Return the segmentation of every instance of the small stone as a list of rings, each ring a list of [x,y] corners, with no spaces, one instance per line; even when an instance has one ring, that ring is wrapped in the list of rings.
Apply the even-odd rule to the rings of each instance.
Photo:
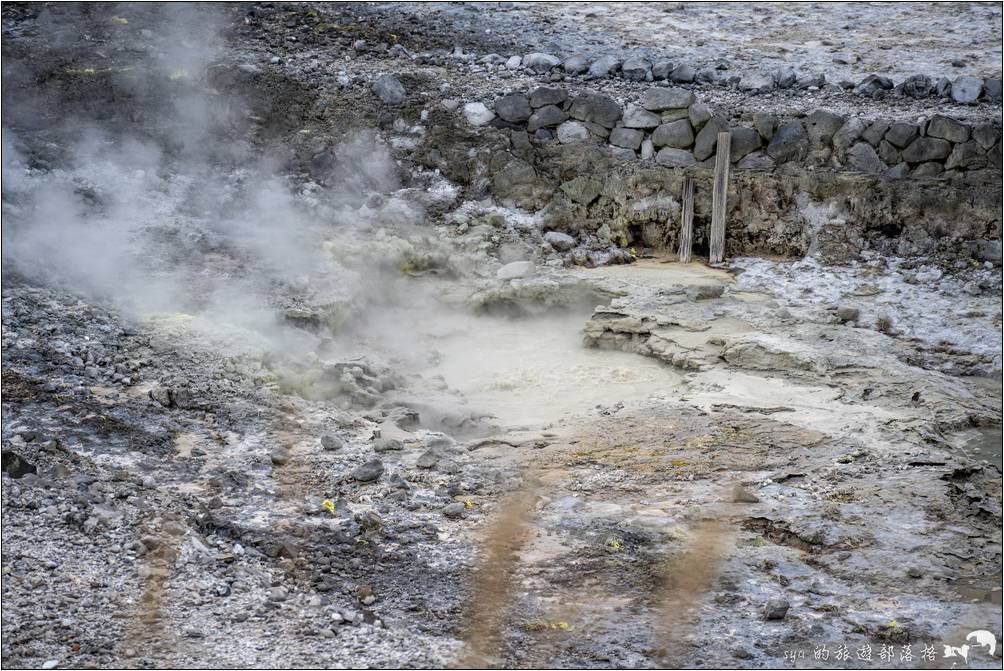
[[[566,121],[558,126],[556,134],[559,142],[563,144],[569,144],[587,141],[590,137],[588,129],[581,123],[577,121]]]
[[[935,115],[929,120],[925,134],[931,137],[940,138],[956,143],[966,142],[969,139],[970,131],[969,127],[949,117],[942,115]]]
[[[585,56],[579,55],[572,55],[566,59],[562,64],[562,68],[566,73],[575,75],[585,73],[589,68],[589,61]]]
[[[372,482],[377,480],[384,473],[384,467],[381,459],[372,459],[357,467],[352,473],[352,478],[360,482]]]
[[[420,455],[416,461],[416,467],[424,469],[432,469],[440,459],[440,455],[435,449],[430,449]]]
[[[918,579],[923,577],[924,573],[920,567],[912,566],[907,569],[906,574],[909,577],[913,579]]]
[[[843,125],[845,120],[839,115],[824,109],[817,109],[805,118],[804,125],[806,132],[813,147],[820,148],[828,146],[833,136]]]
[[[759,112],[753,115],[753,124],[757,131],[765,142],[769,142],[773,138],[774,130],[777,124],[777,118],[771,114]]]
[[[694,96],[692,92],[688,90],[680,88],[672,88],[658,87],[648,89],[643,96],[641,102],[641,106],[649,111],[658,112],[671,109],[680,109],[689,108],[694,101]]]
[[[672,71],[669,78],[673,81],[681,83],[688,83],[693,82],[696,78],[697,73],[695,68],[691,65],[687,64],[679,64]]]
[[[402,104],[406,97],[406,91],[403,85],[395,77],[387,75],[380,78],[375,81],[372,86],[372,90],[380,99],[385,104],[393,106],[397,106]]]
[[[290,458],[289,452],[285,449],[281,448],[277,448],[271,452],[270,458],[273,465],[279,466],[283,466],[287,464]]]
[[[642,143],[640,154],[642,160],[649,160],[653,158],[655,154],[655,150],[654,143],[649,139],[645,139]]]
[[[841,151],[845,150],[858,140],[867,127],[866,123],[860,118],[855,117],[847,120],[833,136],[831,142],[835,150]]]
[[[393,451],[401,451],[403,448],[401,441],[391,438],[382,438],[373,442],[373,450],[378,453]]]
[[[556,126],[566,121],[568,117],[560,108],[555,105],[547,105],[534,111],[527,121],[527,131],[534,132],[544,127]]]
[[[775,85],[773,74],[761,72],[762,73],[749,73],[742,76],[738,84],[738,88],[743,91],[763,91],[772,89]]]
[[[580,121],[597,124],[608,129],[613,129],[622,116],[623,111],[618,103],[607,95],[589,92],[584,92],[576,96],[572,101],[568,111],[569,116]]]
[[[934,81],[930,77],[920,74],[908,77],[900,86],[900,88],[904,94],[917,99],[926,97],[934,91],[935,87]]]
[[[891,90],[894,86],[892,80],[887,77],[873,74],[868,76],[859,83],[854,89],[854,93],[859,95],[871,97],[882,91]]]
[[[707,104],[700,102],[695,102],[688,107],[688,117],[691,124],[694,128],[699,130],[713,117],[713,113],[711,109]]]
[[[506,60],[505,65],[506,69],[511,70],[517,70],[521,66],[522,62],[522,57],[517,55],[513,55]]]
[[[562,105],[568,98],[568,92],[565,88],[542,86],[534,89],[529,95],[529,105],[534,108],[539,108],[551,105]]]
[[[463,108],[463,113],[467,121],[470,125],[475,127],[482,126],[490,122],[495,118],[495,114],[490,110],[481,102],[466,103]]]
[[[625,60],[622,66],[621,71],[624,78],[635,81],[645,81],[651,71],[651,65],[646,59],[639,57],[633,57]]]
[[[694,141],[694,133],[689,119],[682,119],[668,123],[659,125],[652,134],[651,139],[655,147],[670,147],[680,149],[684,149],[690,147]]]
[[[321,436],[320,441],[322,448],[326,451],[334,451],[342,448],[344,443],[339,437],[331,434],[325,434]]]
[[[694,155],[690,152],[680,149],[665,147],[656,154],[655,161],[661,165],[668,167],[688,167],[696,164],[697,161]]]
[[[512,123],[522,123],[527,121],[532,113],[532,110],[527,96],[521,93],[510,93],[497,99],[494,106],[496,115],[505,121]]]
[[[539,72],[545,72],[561,64],[561,60],[551,54],[537,52],[528,54],[522,57],[522,65],[527,68]]]
[[[660,125],[662,119],[659,115],[649,111],[638,105],[628,104],[625,109],[622,120],[622,123],[625,128],[644,129],[654,128]]]
[[[633,150],[638,150],[644,137],[643,131],[626,128],[615,128],[610,132],[609,142],[616,147],[620,147]]]
[[[769,170],[773,168],[775,164],[771,158],[761,151],[754,151],[736,163],[736,169]]]
[[[837,317],[842,322],[853,322],[857,321],[860,315],[860,310],[857,308],[849,306],[839,306],[836,311]]]
[[[909,163],[919,163],[940,160],[947,158],[951,152],[952,148],[951,143],[943,139],[928,137],[917,137],[902,153],[902,158]]]
[[[543,237],[545,241],[558,251],[566,251],[576,246],[576,240],[571,236],[565,233],[557,231],[550,231],[545,233]]]
[[[782,620],[785,618],[790,606],[789,601],[782,599],[772,599],[765,605],[765,619],[770,620]]]
[[[699,162],[709,158],[715,151],[717,144],[717,137],[719,132],[723,132],[729,130],[728,122],[724,117],[716,115],[704,125],[704,126],[697,134],[695,139],[693,152],[695,157]]]
[[[464,517],[466,508],[464,504],[460,502],[454,502],[444,507],[441,511],[444,516],[451,519],[459,519]]]
[[[666,60],[658,61],[652,66],[652,75],[655,80],[663,80],[668,79],[674,67],[674,63]]]
[[[765,152],[777,162],[783,162],[800,159],[804,156],[808,148],[809,141],[803,125],[797,119],[784,124],[777,129]]]
[[[593,77],[605,77],[616,71],[620,65],[620,60],[611,55],[605,55],[593,62],[588,69],[588,74]]]
[[[269,590],[268,599],[273,602],[282,602],[286,600],[288,596],[288,590],[283,587],[279,586],[277,587],[273,587]]]
[[[951,85],[951,96],[954,101],[961,104],[971,104],[977,101],[983,89],[983,80],[969,76],[962,76],[955,79]]]
[[[442,104],[443,108],[450,112],[456,111],[460,107],[460,102],[454,99],[444,99],[441,104]]]
[[[761,144],[761,138],[757,131],[751,128],[736,127],[732,129],[731,133],[730,154],[730,160],[735,163],[752,152],[760,148]]]
[[[55,659],[51,659],[44,662],[41,666],[41,668],[47,670],[56,668],[60,661]]]
[[[870,144],[863,142],[857,143],[847,151],[847,163],[854,170],[869,173],[873,173],[884,172],[888,166],[884,163]]]

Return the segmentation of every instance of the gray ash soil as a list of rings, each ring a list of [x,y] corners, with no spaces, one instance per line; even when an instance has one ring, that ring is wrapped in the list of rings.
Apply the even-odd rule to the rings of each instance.
[[[489,90],[530,88],[547,78],[521,71],[503,79],[449,53],[655,49],[664,30],[703,36],[686,54],[762,67],[845,22],[846,8],[770,6],[776,29],[750,24],[744,6],[430,4],[32,5],[4,3],[2,661],[9,668],[346,667],[834,667],[816,651],[849,649],[848,666],[870,668],[889,649],[885,667],[933,668],[974,629],[1001,632],[1001,262],[966,257],[946,238],[926,257],[890,236],[871,250],[800,259],[736,258],[719,267],[676,263],[663,252],[574,246],[596,268],[569,264],[569,252],[544,237],[543,215],[493,200],[489,163],[511,149],[505,128],[465,129],[441,107],[444,97],[484,101]],[[880,4],[863,6],[853,40],[862,60],[832,73],[941,74],[961,58],[966,73],[999,77],[999,6],[932,7],[926,19]],[[979,120],[1000,106],[898,98],[866,99],[834,91],[751,94],[706,86],[701,95],[736,110],[810,108],[821,102],[866,116],[908,118],[932,109]],[[394,72],[409,93],[401,107],[383,104],[369,90],[375,76]],[[614,95],[636,96],[647,84],[614,79],[588,83]],[[969,668],[999,668],[1001,652],[971,647]],[[911,48],[881,29],[883,20],[908,36],[942,32]],[[793,52],[823,70],[832,48]],[[412,56],[375,47],[402,44]]]

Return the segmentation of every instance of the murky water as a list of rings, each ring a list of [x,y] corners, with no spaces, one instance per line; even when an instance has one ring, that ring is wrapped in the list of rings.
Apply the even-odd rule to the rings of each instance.
[[[582,343],[582,326],[589,317],[588,313],[575,311],[550,317],[518,320],[489,317],[456,316],[440,324],[438,331],[425,334],[432,342],[439,358],[423,375],[441,375],[450,387],[458,389],[473,407],[489,411],[500,425],[507,428],[545,425],[603,407],[671,394],[683,378],[673,369],[654,360],[623,352],[587,348]]]

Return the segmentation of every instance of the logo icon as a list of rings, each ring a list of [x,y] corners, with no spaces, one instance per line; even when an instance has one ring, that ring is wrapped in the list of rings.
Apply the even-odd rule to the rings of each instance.
[[[969,633],[966,637],[967,644],[959,646],[944,645],[944,649],[943,658],[961,657],[968,665],[968,656],[971,650],[981,648],[985,648],[990,657],[993,657],[996,651],[997,640],[994,634],[986,630],[976,630]]]
[[[966,640],[975,647],[986,647],[990,657],[994,657],[997,642],[994,634],[986,630],[978,630],[970,632],[966,637]]]

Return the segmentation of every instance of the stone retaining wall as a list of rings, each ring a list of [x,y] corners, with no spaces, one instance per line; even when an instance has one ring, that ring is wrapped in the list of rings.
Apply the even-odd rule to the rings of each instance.
[[[561,87],[541,86],[525,93],[515,92],[501,96],[489,106],[482,103],[468,103],[462,110],[469,124],[476,126],[489,124],[514,131],[513,142],[554,143],[605,143],[618,158],[649,160],[666,167],[713,166],[718,131],[730,130],[732,134],[731,157],[736,169],[770,170],[783,163],[798,163],[808,167],[879,174],[891,177],[958,178],[975,183],[1001,181],[1001,129],[998,121],[972,125],[938,114],[912,122],[847,118],[821,108],[802,117],[782,119],[770,114],[754,114],[752,118],[733,119],[697,100],[692,90],[657,86],[623,106],[607,95],[586,90],[573,92]],[[525,130],[526,138],[515,135]]]

